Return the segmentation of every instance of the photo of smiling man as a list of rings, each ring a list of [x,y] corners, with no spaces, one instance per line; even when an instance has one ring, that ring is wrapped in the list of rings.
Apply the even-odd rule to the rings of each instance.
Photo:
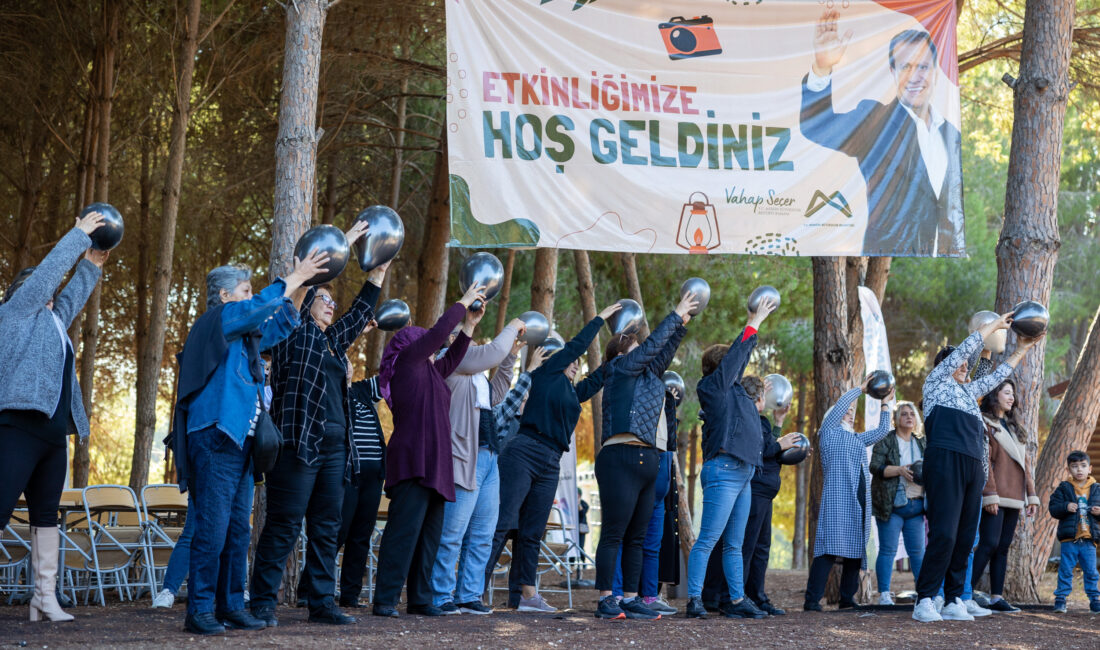
[[[866,183],[868,212],[862,255],[881,256],[955,256],[965,254],[962,244],[963,228],[960,132],[945,119],[932,103],[939,66],[936,47],[929,33],[921,30],[901,31],[890,40],[888,61],[896,86],[896,96],[888,105],[865,98],[849,113],[834,112],[831,73],[843,56],[853,32],[847,31],[842,39],[837,32],[837,11],[827,9],[818,21],[814,36],[814,58],[811,72],[803,78],[800,123],[802,133],[812,142],[856,158]]]

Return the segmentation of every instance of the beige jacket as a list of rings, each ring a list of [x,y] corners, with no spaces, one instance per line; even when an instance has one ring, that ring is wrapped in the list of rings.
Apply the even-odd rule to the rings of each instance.
[[[997,504],[1000,508],[1022,509],[1027,505],[1039,505],[1039,500],[1036,493],[1031,465],[1027,460],[1026,446],[1020,442],[995,419],[983,415],[989,449],[990,470],[983,492],[982,506]]]

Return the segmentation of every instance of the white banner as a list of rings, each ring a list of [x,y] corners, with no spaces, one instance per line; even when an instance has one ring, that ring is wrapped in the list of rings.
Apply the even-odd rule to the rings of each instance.
[[[446,5],[448,44],[447,113],[453,247],[550,247],[662,253],[816,255],[963,255],[955,0],[761,0],[756,2],[608,0],[449,0]]]
[[[892,368],[884,319],[879,302],[873,291],[861,285],[858,289],[863,327],[863,348],[867,375],[876,370],[885,370],[892,373]],[[881,402],[868,395],[865,399],[864,421],[868,429],[877,426]],[[869,541],[870,551],[877,555],[879,545],[877,526],[872,526],[871,536]],[[905,549],[899,544],[895,561],[907,557]],[[874,447],[867,447],[867,453],[869,461]]]

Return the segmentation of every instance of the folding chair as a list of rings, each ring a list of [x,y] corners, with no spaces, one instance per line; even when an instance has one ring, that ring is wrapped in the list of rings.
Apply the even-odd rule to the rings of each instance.
[[[505,544],[500,556],[496,561],[486,589],[488,597],[488,605],[492,607],[494,599],[493,595],[495,591],[509,591],[509,587],[507,583],[507,577],[511,569],[511,564],[513,559],[512,546],[514,539],[508,539]],[[498,576],[504,578],[506,582],[503,587],[496,587],[496,581]]]
[[[70,599],[75,603],[77,599],[77,592],[83,592],[84,596],[83,603],[87,604],[95,579],[96,573],[92,551],[94,545],[91,537],[86,530],[69,530],[61,541],[61,552],[62,591],[68,591]]]
[[[155,594],[152,572],[149,568],[150,560],[145,542],[145,532],[140,508],[136,495],[128,486],[100,485],[83,488],[83,501],[89,531],[92,541],[91,552],[96,578],[96,588],[100,604],[105,606],[104,585],[117,588],[120,598],[132,599],[131,589],[141,584],[148,587],[151,593]],[[143,582],[133,582],[128,575],[131,569],[139,565],[135,562],[139,556],[143,558],[146,578]]]
[[[30,540],[30,526],[22,524],[10,524],[3,529],[0,529],[0,594],[8,594],[8,604],[12,603],[17,595],[23,595],[32,587],[30,572],[31,545]]]
[[[148,560],[147,570],[151,571],[153,584],[158,586],[162,584],[170,557],[183,530],[184,519],[187,515],[189,505],[187,495],[180,492],[176,484],[155,484],[144,486],[141,491],[141,503],[143,516],[144,538]],[[153,588],[154,595],[159,589]],[[141,564],[145,564],[144,557]]]

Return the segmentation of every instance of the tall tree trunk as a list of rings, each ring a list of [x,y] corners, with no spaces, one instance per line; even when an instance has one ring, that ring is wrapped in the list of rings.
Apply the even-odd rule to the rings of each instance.
[[[440,128],[440,149],[436,158],[431,199],[428,211],[428,221],[425,225],[424,237],[417,265],[418,284],[415,317],[417,324],[430,328],[444,311],[447,283],[447,272],[449,260],[449,251],[446,245],[450,238],[449,171],[447,159],[448,152],[446,126],[445,120]]]
[[[336,212],[336,187],[337,183],[336,176],[336,162],[330,158],[327,168],[325,183],[325,198],[321,215],[321,223],[330,225],[334,223]]]
[[[868,257],[847,257],[845,261],[845,287],[847,307],[849,344],[852,354],[851,374],[853,378],[861,378],[864,374],[866,363],[863,347],[864,330],[862,320],[858,287],[863,284],[868,266]]]
[[[892,257],[871,257],[868,262],[866,272],[866,277],[864,285],[873,291],[880,305],[883,303],[891,267],[892,261]]]
[[[684,473],[678,457],[674,460],[673,477],[677,484],[678,504],[679,515],[677,523],[678,527],[681,553],[686,567],[690,552],[696,540],[693,527],[693,522],[688,500],[688,492],[685,488],[685,482]]]
[[[111,132],[111,116],[113,100],[115,68],[115,56],[117,49],[121,7],[119,0],[104,0],[103,11],[104,27],[100,58],[101,63],[98,79],[98,106],[97,115],[99,122],[97,133],[98,139],[94,197],[97,202],[108,202],[109,178],[109,163]],[[80,365],[80,381],[85,410],[90,421],[94,415],[94,374],[98,340],[100,307],[103,281],[97,284],[86,305],[84,312]]]
[[[271,278],[289,273],[293,266],[293,249],[300,236],[311,226],[315,196],[317,144],[324,132],[317,124],[318,90],[323,28],[328,10],[332,3],[327,0],[295,0],[286,4],[287,18],[277,137],[275,144],[275,186],[271,251],[269,274]],[[291,554],[283,578],[283,601],[287,604],[294,604],[299,574],[297,546]],[[265,521],[266,507],[266,489],[256,490],[254,506],[253,548]]]
[[[1070,90],[1069,69],[1075,8],[1074,0],[1028,0],[1026,4],[1019,77],[1014,87],[1014,121],[1008,172],[1004,222],[997,247],[998,278],[995,309],[1003,313],[1020,300],[1034,300],[1048,305],[1060,242],[1057,223],[1058,194],[1065,113]],[[1017,418],[1027,435],[1027,455],[1034,460],[1038,449],[1038,421],[1042,391],[1045,339],[1023,360],[1014,373],[1017,386]],[[1033,603],[1038,600],[1038,579],[1030,569],[1034,543],[1045,545],[1048,540],[1036,537],[1036,518],[1019,525],[1010,555],[1005,596]]]
[[[1049,433],[1036,464],[1035,484],[1041,506],[1036,517],[1030,520],[1032,546],[1027,557],[1010,551],[1010,562],[1019,563],[1018,571],[1027,573],[1018,582],[1024,584],[1026,594],[1029,586],[1038,585],[1043,575],[1055,537],[1056,522],[1045,507],[1053,491],[1065,477],[1066,457],[1070,451],[1087,449],[1095,431],[1100,410],[1100,400],[1095,399],[1100,392],[1100,307],[1094,317],[1083,349],[1072,374],[1066,391],[1055,413]],[[1032,600],[1038,600],[1037,594],[1032,594]]]
[[[507,316],[511,293],[511,287],[516,255],[516,249],[507,249],[504,264],[504,270],[501,290],[498,296],[496,325],[495,332],[500,332],[508,321]]]
[[[534,271],[531,288],[531,306],[533,310],[543,313],[551,323],[553,323],[555,292],[558,261],[558,250],[551,248],[538,248],[535,254]]]
[[[189,0],[178,45],[179,74],[174,91],[168,158],[161,198],[163,212],[153,285],[153,300],[150,311],[149,334],[140,350],[138,359],[135,434],[130,487],[137,491],[148,482],[148,471],[156,424],[156,405],[168,315],[168,302],[172,281],[174,246],[186,149],[186,141],[191,109],[190,103],[198,42],[201,0]]]
[[[43,156],[46,144],[47,132],[42,119],[35,116],[30,131],[29,145],[24,164],[23,184],[20,188],[18,226],[14,271],[28,267],[33,263],[33,227],[35,223],[37,209],[42,190],[44,174]]]
[[[619,261],[623,268],[629,297],[637,302],[642,306],[643,320],[639,333],[639,339],[643,339],[649,335],[649,331],[648,320],[645,316],[645,306],[636,267],[636,254],[631,252],[618,253]]]
[[[693,519],[696,488],[698,472],[699,424],[696,424],[691,430],[689,437],[689,464],[687,473],[688,487],[688,513]]]
[[[576,249],[574,253],[574,260],[582,311],[582,316],[585,323],[591,321],[597,314],[592,277],[590,259],[587,251]],[[590,400],[593,420],[593,458],[600,452],[602,439],[602,391]],[[599,367],[601,359],[599,334],[597,334],[587,350],[587,357],[589,373]]]
[[[792,569],[806,569],[805,558],[806,528],[807,485],[809,468],[807,463],[801,463],[796,466],[796,485],[794,530],[792,542]],[[806,410],[806,380],[805,375],[800,374],[798,379],[796,393],[798,402],[795,419],[795,430],[800,432],[804,431],[805,416]]]

